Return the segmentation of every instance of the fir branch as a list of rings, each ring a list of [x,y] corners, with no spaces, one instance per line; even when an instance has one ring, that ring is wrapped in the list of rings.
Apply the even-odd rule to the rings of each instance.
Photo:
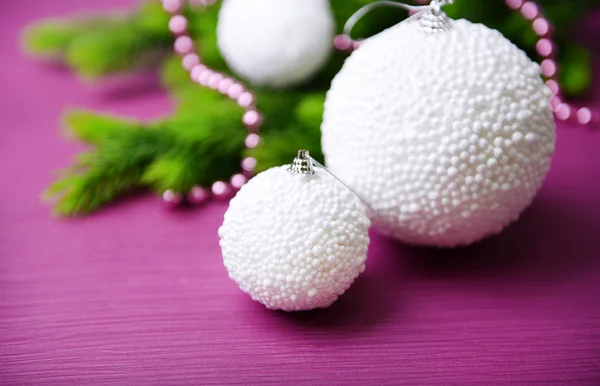
[[[240,165],[246,130],[241,121],[243,110],[233,102],[223,98],[217,93],[211,90],[195,88],[187,90],[203,95],[198,98],[203,102],[195,106],[180,106],[174,116],[159,124],[156,129],[169,134],[176,140],[149,168],[144,175],[143,181],[151,185],[156,191],[161,192],[168,188],[181,192],[188,192],[195,184],[207,187],[217,180],[228,180],[231,175],[240,171]]]
[[[96,149],[79,158],[78,162],[72,167],[63,171],[62,177],[51,185],[44,194],[45,198],[56,201],[54,212],[60,215],[78,215],[90,213],[105,204],[113,201],[123,194],[139,186],[143,172],[147,166],[169,141],[164,138],[164,134],[158,131],[148,130],[141,127],[134,130],[124,131],[109,137]]]
[[[81,111],[70,112],[65,118],[69,132],[78,138],[93,145],[93,149],[78,156],[73,166],[62,171],[61,177],[46,190],[45,197],[56,201],[55,212],[61,215],[79,215],[89,213],[118,198],[127,192],[141,187],[150,187],[159,193],[169,188],[185,193],[196,185],[208,186],[217,180],[226,180],[239,170],[246,132],[241,121],[243,109],[211,90],[196,88],[187,89],[200,94],[196,99],[202,102],[195,105],[186,105],[169,118],[147,124]]]

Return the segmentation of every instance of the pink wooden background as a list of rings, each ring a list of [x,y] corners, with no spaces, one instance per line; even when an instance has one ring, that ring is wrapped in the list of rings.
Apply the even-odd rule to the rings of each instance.
[[[18,31],[29,21],[81,10],[120,8],[133,2],[123,0],[2,1],[0,52],[0,178],[2,185],[0,207],[0,383],[8,385],[31,384],[368,384],[495,384],[547,382],[600,385],[600,131],[560,124],[558,150],[552,171],[538,198],[518,223],[499,236],[469,248],[453,251],[411,248],[374,234],[366,272],[340,301],[328,310],[295,314],[272,312],[253,302],[230,281],[222,265],[216,232],[227,204],[212,204],[204,209],[170,213],[152,195],[124,202],[83,220],[53,219],[38,197],[54,169],[67,165],[79,146],[61,137],[57,121],[64,108],[82,106],[146,119],[168,113],[172,105],[153,77],[141,77],[121,83],[82,84],[66,71],[36,63],[18,52]],[[599,14],[582,26],[582,36],[589,42],[600,41]],[[598,107],[600,90],[597,86],[589,97]]]

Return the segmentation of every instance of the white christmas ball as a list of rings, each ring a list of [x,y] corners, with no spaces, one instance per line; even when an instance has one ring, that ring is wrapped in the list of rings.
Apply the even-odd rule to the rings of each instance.
[[[333,47],[332,43],[335,25],[328,0],[225,0],[220,11],[217,31],[218,45],[222,55],[232,71],[256,85],[278,88],[292,86],[305,82],[321,69],[328,59]]]
[[[369,242],[368,231],[370,223],[363,205],[355,195],[324,171],[318,169],[314,175],[300,175],[288,173],[287,167],[277,167],[261,173],[248,182],[231,201],[219,233],[224,263],[232,279],[238,283],[240,289],[268,308],[294,311],[328,307],[341,295],[364,270],[367,250]]]
[[[417,22],[401,23],[367,40],[347,60],[343,68],[333,81],[327,96],[322,131],[322,144],[328,167],[366,199],[375,209],[374,224],[385,233],[412,244],[448,247],[470,244],[502,229],[517,218],[532,201],[549,170],[555,146],[555,125],[549,103],[549,92],[541,79],[539,66],[497,31],[463,20],[449,20],[450,30],[430,34]]]

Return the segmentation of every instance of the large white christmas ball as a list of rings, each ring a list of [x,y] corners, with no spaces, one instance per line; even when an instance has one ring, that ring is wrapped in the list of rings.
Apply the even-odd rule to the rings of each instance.
[[[306,81],[322,68],[327,61],[332,50],[335,25],[328,0],[225,0],[220,11],[217,31],[218,45],[221,53],[227,63],[232,70],[255,85],[279,88],[297,85]]]
[[[224,263],[232,279],[238,283],[240,289],[268,308],[292,311],[328,307],[341,295],[364,270],[367,250],[369,242],[368,231],[370,223],[362,202],[345,187],[324,171],[319,168],[314,175],[300,175],[288,173],[287,167],[277,167],[261,173],[248,182],[231,201],[219,233]]]
[[[374,224],[385,233],[412,244],[448,247],[469,244],[500,231],[511,222],[530,204],[549,170],[555,146],[555,125],[549,103],[549,93],[541,79],[539,66],[497,31],[463,20],[451,21],[449,31],[428,34],[418,22],[401,23],[367,40],[349,58],[334,80],[327,96],[322,131],[322,144],[328,167],[363,196],[375,209]]]

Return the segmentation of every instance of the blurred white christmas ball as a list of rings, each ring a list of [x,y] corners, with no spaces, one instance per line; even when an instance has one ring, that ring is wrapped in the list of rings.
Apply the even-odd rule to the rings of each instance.
[[[418,22],[401,23],[365,41],[349,58],[333,82],[327,97],[322,128],[322,144],[328,167],[367,200],[375,209],[374,224],[385,233],[412,244],[449,247],[469,244],[500,231],[511,222],[531,203],[549,170],[555,146],[555,125],[549,103],[549,92],[541,79],[539,66],[497,31],[463,20],[448,20],[449,30],[429,34]]]
[[[328,0],[225,0],[220,11],[217,32],[218,45],[222,55],[232,70],[255,85],[279,88],[292,86],[305,82],[319,71],[327,61],[331,53],[335,24]]]
[[[367,250],[369,242],[368,231],[370,223],[362,203],[356,196],[322,169],[317,169],[315,175],[297,175],[289,173],[286,167],[276,167],[261,173],[248,182],[231,201],[219,233],[224,263],[232,279],[238,283],[240,289],[268,308],[292,311],[329,307],[352,283],[364,270]]]

